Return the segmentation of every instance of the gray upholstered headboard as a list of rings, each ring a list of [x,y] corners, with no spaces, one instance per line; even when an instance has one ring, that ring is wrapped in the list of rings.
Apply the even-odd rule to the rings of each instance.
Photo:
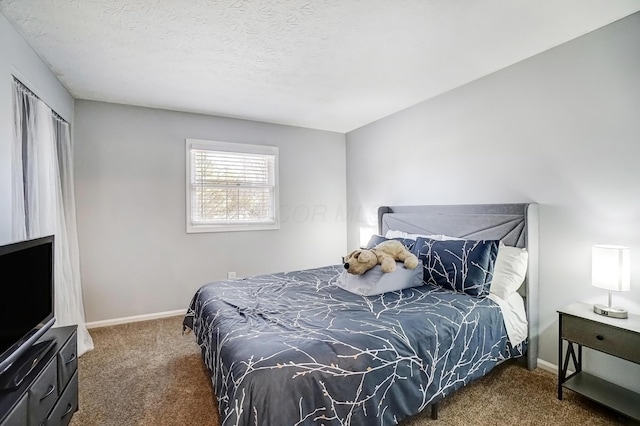
[[[494,239],[501,240],[507,245],[526,248],[529,254],[529,264],[526,278],[520,292],[524,296],[528,319],[528,332],[527,367],[534,370],[537,365],[538,347],[538,204],[480,204],[478,205],[436,205],[414,206],[383,206],[378,209],[378,226],[380,234],[384,235],[389,229],[421,234],[443,234],[456,237],[472,239]]]

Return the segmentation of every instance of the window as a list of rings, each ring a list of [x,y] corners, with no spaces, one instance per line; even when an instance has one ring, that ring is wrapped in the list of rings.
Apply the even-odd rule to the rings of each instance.
[[[187,233],[279,229],[278,211],[278,147],[186,139],[187,174]]]

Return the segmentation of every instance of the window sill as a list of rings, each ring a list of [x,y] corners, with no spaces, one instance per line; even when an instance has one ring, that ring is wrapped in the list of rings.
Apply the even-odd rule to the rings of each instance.
[[[280,227],[278,222],[273,224],[244,224],[222,225],[197,225],[187,224],[187,228],[186,231],[188,234],[193,233],[228,232],[251,231],[274,230],[278,230]]]

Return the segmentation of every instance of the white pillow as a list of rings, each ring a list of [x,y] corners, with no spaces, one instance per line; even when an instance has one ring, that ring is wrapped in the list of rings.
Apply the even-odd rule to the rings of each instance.
[[[388,239],[397,238],[408,238],[409,234],[405,232],[396,230],[388,230],[385,235],[384,237]]]
[[[467,240],[464,238],[462,238],[450,236],[442,234],[438,235],[440,241],[456,240],[459,241]]]
[[[527,249],[507,246],[500,242],[500,245],[494,267],[493,276],[490,288],[490,292],[505,300],[512,294],[515,293],[524,281],[527,269],[528,261],[528,254]]]
[[[415,240],[420,237],[423,238],[427,238],[440,241],[451,240],[464,240],[461,238],[454,237],[441,234],[433,234],[429,235],[419,234],[410,234],[402,231],[392,230],[388,230],[385,235],[385,238],[390,239],[397,238],[401,238]]]
[[[336,281],[336,285],[349,292],[364,296],[371,296],[423,285],[423,266],[421,261],[415,269],[407,269],[402,263],[397,262],[395,271],[388,273],[383,273],[380,264],[361,275],[350,274],[345,269]]]

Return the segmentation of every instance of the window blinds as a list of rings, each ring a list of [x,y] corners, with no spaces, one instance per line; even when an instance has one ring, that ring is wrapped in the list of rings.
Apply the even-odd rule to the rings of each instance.
[[[213,150],[191,148],[191,220],[193,225],[256,224],[275,224],[275,155],[219,151]]]

